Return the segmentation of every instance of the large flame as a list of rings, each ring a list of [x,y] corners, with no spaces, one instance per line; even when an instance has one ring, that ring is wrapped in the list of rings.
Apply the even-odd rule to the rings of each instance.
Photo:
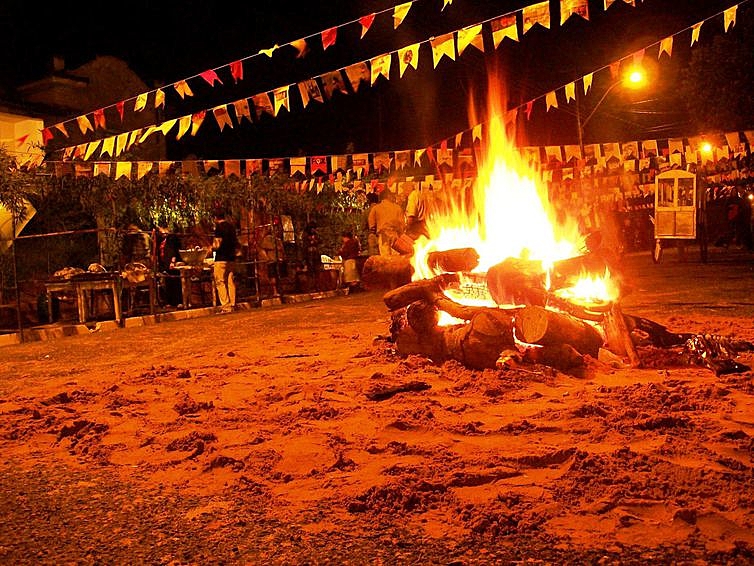
[[[432,191],[426,224],[432,239],[421,238],[415,243],[413,260],[414,280],[428,278],[439,274],[428,266],[427,257],[431,252],[462,248],[474,248],[481,259],[475,272],[484,273],[492,266],[510,258],[519,258],[540,263],[546,274],[554,262],[582,254],[584,239],[575,220],[558,213],[549,201],[546,186],[539,181],[540,176],[532,164],[525,163],[509,137],[495,101],[503,100],[499,92],[492,92],[489,98],[486,145],[475,183],[461,191],[450,195],[448,190]],[[609,273],[599,274],[586,274],[586,283],[578,283],[565,294],[570,298],[580,298],[585,302],[601,302],[615,300],[616,289],[609,281]],[[487,297],[481,298],[462,301],[467,304],[494,303]],[[585,289],[586,296],[580,295],[580,289]]]

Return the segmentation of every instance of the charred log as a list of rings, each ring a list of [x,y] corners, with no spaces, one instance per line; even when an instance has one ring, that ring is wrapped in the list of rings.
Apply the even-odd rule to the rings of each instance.
[[[422,300],[410,304],[406,309],[406,319],[410,327],[420,334],[427,334],[436,331],[439,320],[439,311],[435,304]]]
[[[523,356],[523,361],[531,363],[535,363],[549,366],[562,371],[567,371],[585,366],[585,361],[582,355],[572,346],[568,344],[554,344],[540,347],[527,349]]]
[[[425,301],[431,303],[435,302],[442,294],[443,290],[452,283],[457,283],[459,279],[457,274],[442,274],[433,278],[410,282],[389,291],[383,296],[383,300],[388,309],[392,311],[405,307],[414,302],[419,301]]]
[[[430,252],[427,257],[427,264],[430,269],[446,272],[467,272],[471,271],[478,266],[480,257],[477,251],[472,248],[459,248],[450,250]]]
[[[542,267],[541,262],[514,258],[507,259],[489,268],[486,275],[486,282],[489,293],[495,302],[499,305],[514,303],[520,304],[544,306],[546,302],[545,277]]]
[[[641,367],[641,362],[637,353],[629,330],[626,324],[626,320],[619,306],[616,302],[612,307],[610,311],[606,313],[603,323],[603,327],[606,335],[606,348],[617,355],[627,357],[631,366],[635,368]]]
[[[375,255],[367,258],[362,269],[361,280],[366,287],[378,289],[394,289],[410,282],[413,271],[410,261],[410,256],[403,256],[399,255],[391,256],[385,256]]]
[[[603,341],[602,337],[596,329],[587,323],[570,315],[550,310],[535,305],[519,308],[514,317],[514,324],[517,338],[525,343],[549,346],[563,344],[569,344],[582,354],[587,354],[596,358]]]

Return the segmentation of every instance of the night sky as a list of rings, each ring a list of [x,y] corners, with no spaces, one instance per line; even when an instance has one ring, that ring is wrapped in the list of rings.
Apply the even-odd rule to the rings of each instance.
[[[0,6],[0,33],[7,47],[0,52],[0,87],[5,90],[47,74],[53,54],[62,55],[71,69],[101,54],[121,57],[151,87],[166,85],[244,58],[244,80],[234,86],[225,67],[224,85],[198,91],[192,100],[169,99],[165,118],[179,116],[291,84],[291,111],[250,124],[246,121],[230,130],[204,126],[196,138],[185,139],[172,149],[174,159],[190,155],[202,158],[288,157],[302,155],[388,151],[426,147],[469,128],[469,101],[483,106],[490,68],[502,70],[511,106],[535,98],[689,26],[734,4],[732,0],[646,0],[633,8],[619,0],[606,11],[602,0],[590,1],[590,21],[573,16],[561,28],[558,0],[551,0],[551,30],[536,26],[516,42],[506,40],[494,50],[487,25],[484,30],[486,53],[469,48],[455,62],[445,59],[434,69],[428,39],[523,8],[535,2],[455,0],[443,9],[443,0],[417,0],[398,29],[392,29],[392,7],[401,2],[383,0],[308,2],[253,0],[240,5],[217,2],[150,2],[139,0],[115,5],[89,2],[41,4],[4,0]],[[395,56],[389,82],[380,78],[372,87],[364,83],[357,93],[334,96],[331,100],[302,109],[295,83],[417,42],[421,42],[419,68],[399,77]],[[576,143],[572,108],[545,116],[544,105],[527,127],[530,142],[538,145]],[[299,60],[290,46],[274,53],[272,58],[255,55],[259,50],[309,37],[312,51]],[[676,72],[690,36],[689,32],[676,42],[673,60],[661,73]],[[325,50],[312,35],[338,25],[337,43]],[[362,40],[356,19],[372,12],[379,12],[371,29]],[[703,28],[702,41],[723,25],[721,17]],[[681,129],[682,118],[661,116],[657,119]],[[647,123],[636,123],[628,134],[640,136]],[[650,102],[662,97],[659,81]]]

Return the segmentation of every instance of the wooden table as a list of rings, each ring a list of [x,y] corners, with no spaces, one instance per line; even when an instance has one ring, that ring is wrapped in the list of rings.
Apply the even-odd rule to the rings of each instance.
[[[89,319],[90,304],[94,291],[108,291],[112,292],[115,320],[119,322],[123,319],[120,300],[121,282],[121,274],[110,274],[107,276],[84,278],[73,277],[69,279],[49,281],[45,283],[50,324],[54,322],[53,317],[52,298],[55,293],[63,293],[75,296],[77,303],[78,317],[79,323],[84,323]]]
[[[213,274],[212,268],[192,266],[187,265],[185,266],[176,266],[180,273],[182,300],[185,309],[194,306],[191,300],[192,288],[193,282],[198,282],[201,290],[201,286],[205,283],[209,282],[211,287],[212,306],[217,306],[217,300],[215,290]]]

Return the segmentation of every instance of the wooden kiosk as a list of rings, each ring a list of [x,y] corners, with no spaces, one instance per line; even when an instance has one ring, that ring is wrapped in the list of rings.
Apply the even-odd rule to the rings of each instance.
[[[698,208],[697,179],[696,174],[678,169],[674,169],[660,173],[656,176],[654,224],[654,233],[655,243],[653,247],[653,261],[659,264],[662,260],[663,244],[664,240],[675,240],[682,256],[685,249],[685,240],[695,240],[697,236],[697,212]],[[702,261],[706,259],[703,252]]]

